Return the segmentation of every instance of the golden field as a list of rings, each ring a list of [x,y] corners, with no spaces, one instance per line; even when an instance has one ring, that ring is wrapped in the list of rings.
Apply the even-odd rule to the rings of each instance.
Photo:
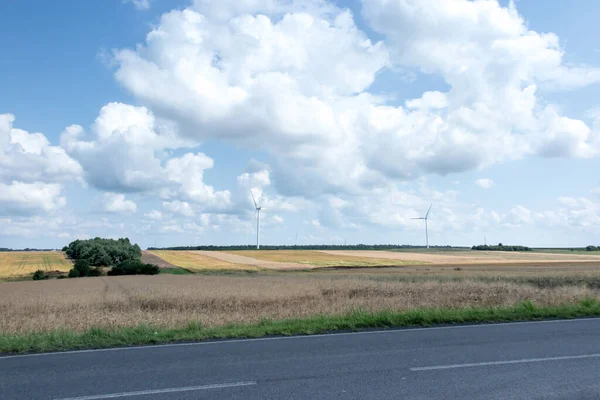
[[[38,270],[68,272],[72,267],[71,263],[62,252],[44,252],[34,251],[32,252],[0,252],[0,278],[10,278],[29,275]]]
[[[524,300],[531,300],[540,305],[557,305],[576,301],[586,297],[600,299],[600,279],[596,278],[570,283],[543,279],[531,281],[523,280],[433,279],[416,276],[406,280],[394,275],[375,275],[304,273],[271,273],[242,276],[170,275],[106,277],[0,283],[0,318],[3,322],[0,331],[6,333],[43,332],[55,329],[71,329],[80,331],[93,327],[119,327],[143,324],[160,327],[182,327],[191,322],[198,322],[208,327],[290,317],[303,317],[322,314],[340,314],[359,309],[367,311],[390,310],[398,311],[428,307],[458,308],[472,306],[509,306]]]
[[[230,254],[253,258],[265,261],[287,263],[296,263],[311,266],[323,267],[348,266],[364,267],[381,266],[398,266],[407,265],[424,264],[427,262],[407,259],[392,259],[381,257],[367,257],[361,256],[358,250],[355,255],[351,250],[343,254],[332,254],[322,251],[300,250],[269,250],[265,251],[256,250],[244,251],[232,251],[226,252]]]
[[[154,255],[155,255],[173,265],[193,271],[220,270],[257,270],[257,268],[252,266],[228,262],[203,255],[197,252],[187,251],[152,250],[147,252]]]

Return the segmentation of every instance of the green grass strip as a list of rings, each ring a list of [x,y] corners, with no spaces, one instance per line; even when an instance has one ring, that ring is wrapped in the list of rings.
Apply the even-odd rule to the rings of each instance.
[[[40,352],[155,344],[179,341],[196,341],[223,338],[254,338],[268,336],[291,335],[305,335],[341,331],[358,331],[363,329],[429,326],[440,324],[454,324],[516,321],[600,316],[600,302],[594,299],[585,299],[577,303],[546,307],[539,307],[528,300],[511,307],[466,308],[462,309],[420,309],[402,312],[392,311],[368,312],[359,310],[341,315],[321,315],[300,319],[264,320],[255,324],[244,324],[207,328],[196,322],[190,322],[187,327],[173,329],[143,326],[108,329],[93,328],[83,332],[60,330],[44,333],[8,334],[0,334],[0,353],[17,353]]]

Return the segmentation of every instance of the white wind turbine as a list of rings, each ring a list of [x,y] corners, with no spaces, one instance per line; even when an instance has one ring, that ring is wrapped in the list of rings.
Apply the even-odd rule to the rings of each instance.
[[[258,206],[254,197],[252,190],[250,190],[254,204],[257,214],[257,241],[256,248],[259,249],[260,245],[260,212],[262,208],[263,207]]]
[[[431,210],[432,206],[431,204],[425,216],[425,217],[412,218],[410,219],[415,219],[424,220],[425,224],[426,238],[426,247],[429,248],[428,237],[428,225],[427,223],[429,214]]]

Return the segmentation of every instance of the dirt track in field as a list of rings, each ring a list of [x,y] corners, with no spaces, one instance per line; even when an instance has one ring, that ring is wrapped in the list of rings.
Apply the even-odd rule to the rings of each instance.
[[[278,262],[261,260],[245,256],[217,251],[191,251],[194,253],[224,261],[236,264],[250,265],[265,269],[280,270],[303,270],[316,268],[316,266],[305,264],[289,262]]]
[[[142,251],[142,262],[156,265],[160,267],[161,268],[178,268],[177,266],[170,263],[152,253],[148,251]]]
[[[324,253],[341,256],[353,256],[379,258],[384,258],[396,260],[418,261],[441,265],[500,264],[518,264],[525,265],[529,264],[552,263],[562,264],[593,263],[600,265],[600,256],[539,253],[507,252],[466,252],[458,255],[443,253],[422,253],[379,251],[364,251],[354,250],[352,251],[323,251]]]

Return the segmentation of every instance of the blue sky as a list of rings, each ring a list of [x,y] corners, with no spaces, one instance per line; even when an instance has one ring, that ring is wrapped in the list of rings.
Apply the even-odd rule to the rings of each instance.
[[[600,12],[600,4],[586,2],[572,8],[565,2],[508,1],[370,0],[288,2],[279,0],[223,1],[131,1],[114,0],[103,2],[57,1],[10,1],[0,3],[0,40],[5,62],[0,63],[0,247],[59,247],[75,238],[128,236],[142,245],[227,244],[252,242],[255,232],[250,191],[264,204],[263,243],[293,244],[298,233],[300,243],[423,243],[423,227],[412,219],[431,205],[431,244],[470,245],[487,241],[542,246],[582,246],[600,242],[600,125],[597,91],[600,80],[600,49],[595,40],[600,31],[593,18]]]

